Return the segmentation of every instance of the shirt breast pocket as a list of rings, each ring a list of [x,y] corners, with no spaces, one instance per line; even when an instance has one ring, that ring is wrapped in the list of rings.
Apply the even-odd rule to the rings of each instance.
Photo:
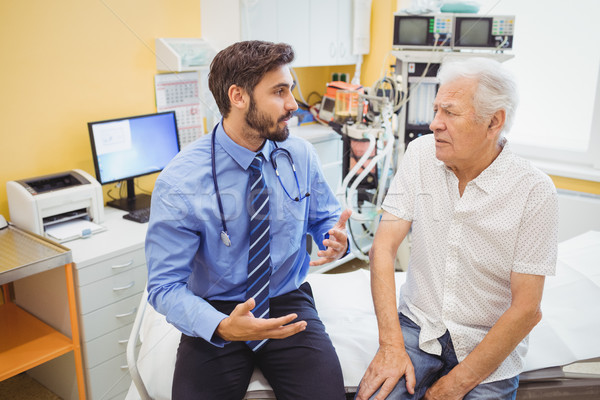
[[[270,223],[272,234],[272,240],[271,247],[273,255],[277,258],[286,259],[292,254],[297,252],[300,247],[302,237],[306,229],[305,206],[306,200],[295,201],[286,197],[284,200],[273,206],[274,208],[271,213],[272,217]]]

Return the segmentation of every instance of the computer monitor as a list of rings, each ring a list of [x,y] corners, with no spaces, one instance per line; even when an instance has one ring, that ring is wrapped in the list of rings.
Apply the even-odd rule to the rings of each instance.
[[[180,150],[175,111],[121,118],[87,123],[88,127],[95,169],[96,177],[102,185],[126,180],[127,184],[127,196],[107,202],[107,205],[128,211],[150,207],[150,196],[145,194],[135,194],[134,185],[134,178],[154,173],[161,171]]]

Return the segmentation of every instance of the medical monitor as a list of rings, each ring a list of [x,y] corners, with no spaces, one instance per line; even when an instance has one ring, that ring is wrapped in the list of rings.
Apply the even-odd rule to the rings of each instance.
[[[129,211],[150,207],[150,196],[145,194],[135,194],[134,185],[134,178],[159,172],[163,169],[180,150],[175,112],[171,111],[88,123],[88,127],[96,175],[97,180],[102,184],[107,184],[122,181],[127,181],[127,195],[113,200],[106,205]]]
[[[468,49],[487,50],[505,50],[512,49],[515,20],[515,15],[482,16],[475,14],[473,15],[456,15],[455,20],[454,50]]]
[[[396,49],[427,49],[440,48],[449,49],[452,43],[451,38],[453,23],[453,15],[450,13],[428,14],[415,15],[399,12],[394,14],[394,20],[393,47]]]

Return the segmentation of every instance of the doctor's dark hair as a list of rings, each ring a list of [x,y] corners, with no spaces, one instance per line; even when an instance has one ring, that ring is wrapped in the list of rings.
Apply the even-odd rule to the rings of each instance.
[[[224,118],[228,116],[231,108],[228,93],[229,89],[232,85],[241,86],[251,97],[254,89],[266,73],[280,67],[291,63],[294,59],[294,52],[290,45],[283,43],[275,43],[263,41],[244,41],[235,43],[221,51],[217,54],[211,63],[208,82],[211,91],[221,114]]]

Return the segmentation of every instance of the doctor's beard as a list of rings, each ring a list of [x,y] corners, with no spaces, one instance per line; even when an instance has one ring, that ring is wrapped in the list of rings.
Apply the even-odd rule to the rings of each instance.
[[[263,138],[277,142],[281,142],[287,139],[289,135],[289,130],[287,124],[283,128],[279,128],[279,124],[292,116],[293,112],[290,112],[278,118],[276,122],[275,122],[265,113],[259,111],[256,106],[254,99],[251,99],[250,105],[245,117],[245,121],[248,126],[254,130]]]

